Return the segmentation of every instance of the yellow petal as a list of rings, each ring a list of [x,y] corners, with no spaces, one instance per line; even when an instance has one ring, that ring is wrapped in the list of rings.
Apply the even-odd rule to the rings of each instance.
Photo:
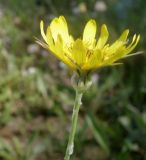
[[[87,50],[85,48],[81,39],[78,39],[74,42],[72,50],[72,56],[74,60],[77,64],[78,65],[82,65],[84,63],[86,58],[86,54]]]
[[[53,47],[54,45],[54,43],[51,31],[50,27],[48,26],[46,34],[47,40],[47,44],[50,46],[48,47]]]
[[[127,48],[130,48],[133,44],[135,41],[137,37],[135,33],[132,39],[132,42],[129,44]]]
[[[125,46],[129,32],[129,30],[125,30],[121,35],[118,40],[115,41],[112,45],[107,48],[106,49],[105,56],[112,57],[113,57],[113,54],[114,56],[116,52],[120,50],[118,49],[122,48],[123,51],[123,47],[121,46]],[[122,53],[117,53],[120,54]]]
[[[112,44],[110,48],[114,49],[115,47],[115,49],[118,48],[122,45],[126,44],[127,39],[129,32],[129,31],[127,28],[121,35],[118,40],[117,40]]]
[[[56,54],[56,57],[62,61],[67,65],[74,70],[76,67],[76,66],[72,58],[73,57],[69,57],[71,56],[65,51],[67,50],[64,50],[63,45],[63,41],[61,36],[59,34],[57,40],[55,44],[54,50],[53,54],[54,53],[55,56]]]
[[[83,67],[83,70],[91,70],[97,68],[99,65],[100,67],[102,55],[101,50],[97,49],[93,52],[92,56],[88,59],[88,61],[83,65],[82,69]]]
[[[53,19],[53,20],[50,25],[51,32],[53,37],[54,41],[56,41],[59,34],[60,34],[64,42],[67,43],[69,42],[69,38],[68,29],[67,23],[64,17],[62,16],[61,16],[58,18]]]
[[[83,41],[86,43],[92,43],[94,40],[96,33],[96,24],[95,20],[91,20],[89,21],[88,21],[84,29],[83,36]]]
[[[129,35],[129,30],[127,29],[124,31],[123,32],[118,40],[119,41],[126,41],[127,39],[128,33]]]
[[[108,39],[109,34],[107,28],[105,24],[103,25],[102,25],[101,29],[101,33],[99,39],[97,43],[96,48],[100,49],[103,48],[106,43]]]
[[[41,34],[45,41],[46,42],[47,42],[47,38],[44,31],[44,24],[42,20],[40,22],[40,26]]]
[[[103,65],[110,65],[119,59],[123,57],[126,50],[125,46],[122,46],[118,48],[115,50],[116,51],[111,54],[107,54],[108,56],[104,58]]]
[[[103,63],[107,64],[111,64],[121,58],[125,57],[125,55],[126,55],[132,51],[136,46],[140,39],[140,35],[137,36],[137,38],[135,34],[133,38],[133,39],[129,46],[126,48],[124,45],[118,48],[113,55],[110,56],[109,59],[108,59]]]
[[[140,39],[140,35],[138,35],[136,39],[135,37],[133,42],[132,40],[132,44],[129,45],[126,49],[127,49],[125,53],[125,55],[129,53],[135,48],[138,43]],[[134,44],[134,42],[135,42],[135,43]]]

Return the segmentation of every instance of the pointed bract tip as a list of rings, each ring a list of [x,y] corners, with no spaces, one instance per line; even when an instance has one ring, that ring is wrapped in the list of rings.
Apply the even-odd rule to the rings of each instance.
[[[107,33],[108,34],[109,34],[108,31],[106,24],[103,24],[101,28],[101,29]]]
[[[94,19],[91,19],[87,22],[93,23],[91,24],[96,25],[96,21]]]
[[[40,22],[40,26],[43,27],[44,23],[42,19]]]

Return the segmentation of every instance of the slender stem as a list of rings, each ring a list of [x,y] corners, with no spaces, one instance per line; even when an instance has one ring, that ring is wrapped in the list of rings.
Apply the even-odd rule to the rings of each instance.
[[[70,132],[69,139],[67,147],[66,152],[64,159],[65,160],[70,160],[70,156],[73,154],[74,144],[74,139],[77,126],[78,117],[78,113],[81,105],[82,103],[81,101],[83,93],[78,91],[77,89],[76,92],[76,96],[73,110],[72,119],[71,131]]]

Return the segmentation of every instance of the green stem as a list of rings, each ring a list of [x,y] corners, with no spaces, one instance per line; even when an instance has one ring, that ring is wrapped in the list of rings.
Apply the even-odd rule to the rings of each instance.
[[[82,103],[81,101],[83,93],[80,91],[79,92],[77,88],[76,91],[76,95],[75,102],[73,110],[72,119],[71,131],[70,132],[69,139],[67,147],[66,152],[64,159],[65,160],[70,160],[70,156],[73,154],[74,144],[74,139],[77,126],[78,117],[78,113],[81,105]]]

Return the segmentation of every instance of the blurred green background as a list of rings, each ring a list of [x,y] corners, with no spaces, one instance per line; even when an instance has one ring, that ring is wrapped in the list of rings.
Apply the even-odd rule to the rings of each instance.
[[[67,19],[70,31],[73,35],[81,37],[84,25],[90,18],[94,18],[97,22],[98,28],[105,22],[108,26],[110,34],[110,42],[116,40],[124,29],[129,28],[131,32],[130,39],[134,33],[141,33],[141,39],[135,51],[146,51],[146,0],[104,0],[106,1],[91,0],[0,0],[0,160],[63,160],[69,132],[72,109],[75,94],[70,83],[71,71],[54,57],[45,50],[36,44],[34,37],[41,39],[39,27],[39,23],[42,18],[45,21],[46,27],[55,16],[64,15]],[[92,77],[94,83],[90,90],[85,94],[80,112],[79,120],[75,143],[75,152],[72,158],[74,160],[146,160],[146,57],[144,52],[144,54],[128,58],[121,61],[123,65],[101,69],[96,71]]]

